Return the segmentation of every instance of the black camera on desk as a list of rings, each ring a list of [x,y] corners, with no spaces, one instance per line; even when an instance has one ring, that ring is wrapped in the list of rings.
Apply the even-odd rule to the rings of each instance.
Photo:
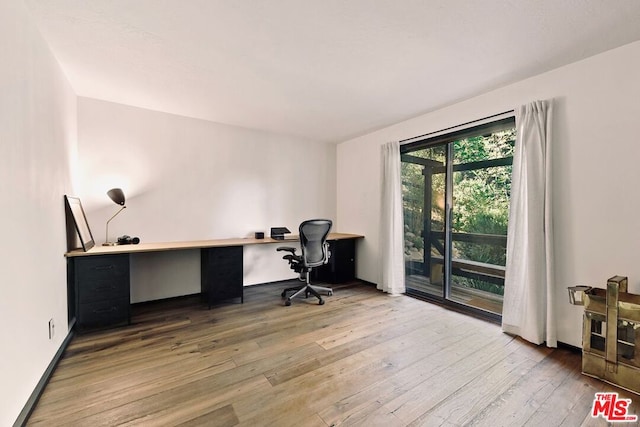
[[[141,240],[137,237],[133,237],[126,235],[117,238],[117,244],[120,245],[138,244]]]

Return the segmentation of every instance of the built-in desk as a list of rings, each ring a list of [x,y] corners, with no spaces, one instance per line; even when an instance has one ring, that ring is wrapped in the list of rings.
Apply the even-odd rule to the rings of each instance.
[[[79,330],[116,326],[130,323],[130,254],[141,253],[200,249],[201,257],[201,292],[209,306],[220,301],[239,298],[243,302],[243,247],[251,245],[276,244],[284,244],[297,241],[297,237],[289,237],[283,240],[244,238],[157,243],[142,243],[137,245],[97,246],[85,252],[81,250],[66,252],[69,320],[75,319],[75,326]],[[355,241],[364,236],[344,233],[330,233],[328,238],[331,254],[330,263],[314,272],[316,279],[332,283],[337,283],[355,279]]]

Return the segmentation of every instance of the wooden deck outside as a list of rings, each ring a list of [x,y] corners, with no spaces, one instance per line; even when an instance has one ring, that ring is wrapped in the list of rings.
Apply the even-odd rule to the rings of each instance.
[[[580,353],[535,346],[502,333],[497,325],[406,296],[391,297],[359,282],[334,288],[334,294],[320,307],[313,299],[297,301],[285,308],[279,295],[286,283],[245,288],[245,303],[223,304],[208,310],[196,299],[166,301],[134,307],[131,326],[74,337],[27,425],[38,426],[280,426],[443,426],[605,426],[603,418],[592,419],[590,414],[595,392],[614,391],[633,401],[628,411],[640,415],[640,397],[580,374]]]
[[[457,302],[477,308],[482,310],[501,315],[503,302],[503,296],[492,293],[459,285],[454,282],[451,291],[451,299]],[[413,289],[420,292],[440,297],[442,296],[442,285],[436,285],[431,283],[428,277],[420,275],[408,275],[405,279],[405,286],[410,289]]]

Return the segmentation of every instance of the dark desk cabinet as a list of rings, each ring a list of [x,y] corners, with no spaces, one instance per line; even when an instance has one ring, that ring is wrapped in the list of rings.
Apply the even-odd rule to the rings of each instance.
[[[335,284],[348,282],[355,279],[355,255],[356,251],[355,244],[355,239],[342,239],[338,240],[329,240],[329,250],[331,254],[328,264],[325,265],[312,271],[314,279],[323,282]]]
[[[210,309],[212,304],[234,298],[239,298],[243,302],[243,246],[230,246],[228,247],[214,247],[201,249],[201,292],[203,297],[208,304]]]
[[[75,289],[75,305],[76,327],[79,331],[97,328],[107,327],[130,323],[130,287],[129,254],[118,254],[87,257],[68,258],[68,272],[69,288]]]

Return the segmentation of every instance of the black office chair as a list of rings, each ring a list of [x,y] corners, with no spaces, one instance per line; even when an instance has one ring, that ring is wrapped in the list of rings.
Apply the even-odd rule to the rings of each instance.
[[[327,263],[330,257],[330,253],[328,249],[327,237],[332,226],[332,221],[325,219],[314,219],[302,222],[299,227],[300,244],[302,253],[301,255],[296,255],[296,249],[292,247],[278,247],[276,251],[285,251],[291,253],[282,257],[289,262],[289,267],[299,274],[299,280],[304,281],[305,285],[285,289],[280,296],[285,299],[285,305],[290,307],[292,298],[299,296],[303,294],[307,297],[310,293],[319,299],[318,305],[323,305],[324,301],[318,292],[326,292],[329,297],[333,293],[331,288],[316,286],[310,284],[309,274],[312,268],[320,266]],[[288,292],[294,292],[290,297],[286,297]]]

